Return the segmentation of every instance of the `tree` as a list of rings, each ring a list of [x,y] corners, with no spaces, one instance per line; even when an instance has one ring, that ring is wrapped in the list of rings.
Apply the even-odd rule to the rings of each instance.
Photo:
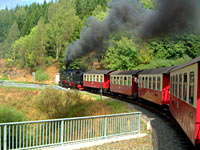
[[[18,38],[19,40],[20,34],[17,23],[15,22],[11,27],[9,31],[8,36],[5,42],[4,43],[4,49],[7,56],[8,57],[11,55],[9,54],[13,52],[12,51],[11,46]]]
[[[127,37],[121,37],[123,38],[119,40],[112,44],[114,45],[110,47],[106,55],[105,64],[109,69],[114,70],[131,70],[135,67],[141,63],[141,56],[140,56],[138,51],[136,47],[136,44],[133,43],[132,39],[128,39]]]
[[[76,36],[77,34],[77,29],[80,29],[81,23],[82,25],[81,21],[77,15],[76,17],[76,12],[69,1],[67,1],[61,0],[60,3],[55,3],[50,6],[49,11],[49,24],[47,27],[47,34],[48,38],[46,42],[51,43],[52,47],[55,51],[55,57],[57,61],[62,55],[60,54],[63,53],[66,48],[68,44],[74,40],[74,32]]]

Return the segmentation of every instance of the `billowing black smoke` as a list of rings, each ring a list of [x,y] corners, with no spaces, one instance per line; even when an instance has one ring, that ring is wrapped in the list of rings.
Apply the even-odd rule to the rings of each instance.
[[[195,31],[197,29],[198,21],[198,11],[200,7],[200,5],[199,0],[158,0],[157,6],[155,10],[152,14],[150,18],[146,20],[144,24],[142,25],[143,27],[141,32],[140,30],[140,36],[145,39],[165,35],[172,34]]]
[[[164,35],[172,33],[178,33],[187,31],[191,29],[195,29],[197,17],[197,13],[199,6],[199,0],[158,0],[157,6],[154,12],[153,11],[143,8],[139,0],[114,0],[107,4],[110,9],[108,17],[104,20],[100,21],[93,20],[91,24],[83,29],[81,33],[80,37],[81,38],[69,45],[68,49],[66,51],[66,55],[64,60],[67,68],[71,62],[77,58],[84,56],[93,51],[100,51],[108,46],[109,38],[111,34],[123,31],[136,31],[139,37],[143,39],[148,39],[157,36]]]

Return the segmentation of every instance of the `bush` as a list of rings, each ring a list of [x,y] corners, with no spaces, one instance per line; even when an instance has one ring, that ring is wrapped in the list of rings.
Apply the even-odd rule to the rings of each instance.
[[[75,117],[89,116],[98,115],[103,115],[107,114],[114,113],[128,112],[128,107],[123,103],[118,102],[114,101],[109,102],[105,100],[94,101],[90,99],[86,99],[82,97],[80,93],[77,91],[74,92],[70,91],[61,91],[51,88],[46,88],[39,94],[41,95],[36,96],[36,106],[39,111],[43,114],[44,114],[47,119],[54,119],[58,118]]]
[[[36,81],[40,81],[39,82],[48,80],[49,78],[48,74],[45,73],[44,70],[40,69],[41,70],[36,71],[35,77]]]
[[[51,118],[58,118],[69,117],[73,116],[72,111],[73,113],[72,109],[76,108],[76,110],[82,109],[83,100],[81,98],[80,94],[77,92],[71,92],[61,91],[51,88],[47,88],[43,90],[40,95],[36,97],[36,107],[50,119]]]
[[[3,76],[2,80],[3,79],[4,80],[8,80],[9,79],[7,74],[4,73]]]
[[[27,119],[26,115],[18,111],[17,110],[10,107],[2,106],[0,106],[0,123],[15,122],[19,122],[27,120]]]

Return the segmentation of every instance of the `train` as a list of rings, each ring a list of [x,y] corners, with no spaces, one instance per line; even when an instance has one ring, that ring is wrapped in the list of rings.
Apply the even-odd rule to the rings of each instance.
[[[195,147],[199,147],[200,143],[200,56],[184,64],[177,66],[165,67],[143,70],[122,71],[106,70],[95,70],[89,71],[79,70],[69,70],[65,72],[61,73],[60,85],[64,87],[75,88],[81,90],[87,89],[86,90],[100,91],[110,94],[115,94],[122,95],[126,96],[130,98],[140,98],[160,106],[168,106],[170,112],[180,126],[188,137]]]

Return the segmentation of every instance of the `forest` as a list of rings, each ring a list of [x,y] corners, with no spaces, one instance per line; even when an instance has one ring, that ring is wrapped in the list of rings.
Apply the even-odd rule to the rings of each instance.
[[[52,0],[50,3],[45,2],[42,4],[34,3],[28,6],[18,6],[13,9],[7,9],[0,10],[0,59],[5,59],[8,67],[13,66],[19,68],[27,69],[31,71],[35,71],[51,64],[59,64],[60,70],[66,68],[63,60],[65,56],[65,52],[70,44],[79,39],[82,29],[90,25],[89,19],[92,17],[100,21],[106,18],[110,9],[107,4],[111,0],[60,0],[56,2]],[[143,41],[138,39],[130,32],[125,31],[116,33],[110,35],[110,43],[99,52],[91,52],[85,56],[77,59],[71,63],[70,68],[99,69],[128,70],[161,67],[181,64],[190,59],[200,56],[200,34],[192,32],[188,33],[183,33],[164,36],[157,38],[153,38],[147,41]],[[140,0],[144,8],[151,10],[155,9],[156,4],[154,0]]]

